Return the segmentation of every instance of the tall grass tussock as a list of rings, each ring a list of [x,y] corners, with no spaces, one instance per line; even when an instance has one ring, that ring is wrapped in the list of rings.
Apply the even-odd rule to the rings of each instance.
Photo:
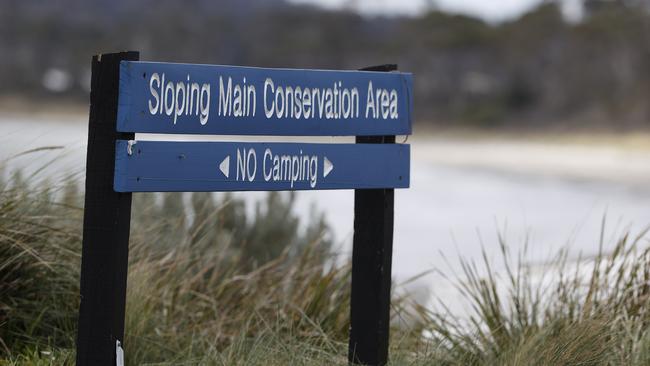
[[[251,210],[237,195],[187,194],[134,194],[124,347],[127,365],[181,365],[346,365],[349,321],[350,262],[337,257],[325,219],[314,211],[308,222],[301,222],[294,210],[294,195],[271,193]],[[394,296],[392,304],[391,365],[650,365],[650,257],[646,230],[634,236],[628,232],[611,245],[604,240],[605,223],[596,257],[572,259],[565,249],[545,265],[532,265],[524,250],[513,256],[514,243],[499,242],[501,262],[490,261],[484,252],[482,264],[460,258],[459,273],[448,275],[470,312],[461,315],[446,308],[444,298],[432,304],[417,304],[409,295]],[[0,365],[73,365],[77,315],[83,195],[74,178],[58,184],[28,185],[19,172],[0,180]]]

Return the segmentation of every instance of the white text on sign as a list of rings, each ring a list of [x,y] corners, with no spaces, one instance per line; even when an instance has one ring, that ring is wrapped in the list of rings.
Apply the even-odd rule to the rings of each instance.
[[[368,81],[365,98],[361,97],[359,88],[346,86],[342,81],[334,81],[330,87],[311,87],[304,85],[280,85],[275,83],[272,78],[266,78],[261,86],[248,83],[244,76],[239,84],[231,78],[219,76],[217,116],[232,117],[246,117],[255,116],[258,108],[263,108],[263,115],[268,119],[327,119],[340,120],[364,118],[373,119],[394,120],[399,118],[397,89],[374,88],[372,81]],[[180,116],[195,116],[203,126],[209,122],[212,84],[208,83],[199,83],[191,80],[189,73],[184,80],[169,80],[164,73],[155,72],[150,75],[148,109],[150,115],[167,115],[175,125]],[[263,96],[259,107],[257,101],[257,90],[262,90]],[[365,108],[359,106],[365,102]]]
[[[319,157],[315,155],[304,154],[301,149],[298,154],[291,155],[289,154],[275,154],[270,148],[266,148],[261,156],[261,168],[262,176],[265,182],[287,182],[292,189],[297,182],[303,182],[308,183],[311,188],[316,188],[318,182],[319,162]],[[245,181],[252,182],[256,179],[258,172],[258,152],[253,148],[236,148],[236,173],[234,177],[237,181]],[[220,164],[220,168],[223,174],[228,178],[229,176],[229,166],[230,156],[226,156]],[[325,157],[323,157],[326,168],[323,173],[324,177],[330,173],[333,167],[330,161]]]

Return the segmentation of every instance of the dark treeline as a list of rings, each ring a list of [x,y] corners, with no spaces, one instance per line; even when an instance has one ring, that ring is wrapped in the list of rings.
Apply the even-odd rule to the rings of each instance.
[[[640,1],[588,0],[585,17],[577,24],[566,22],[555,3],[547,2],[516,20],[494,25],[471,17],[452,15],[433,10],[418,17],[364,17],[347,11],[328,11],[313,7],[287,4],[280,0],[173,1],[79,0],[38,1],[34,0],[3,0],[0,12],[0,95],[25,97],[33,100],[64,98],[86,102],[88,89],[90,57],[94,53],[129,49],[141,51],[142,60],[282,67],[352,69],[383,63],[399,63],[400,69],[415,73],[415,103],[418,122],[440,125],[462,124],[486,127],[498,126],[534,128],[551,125],[557,128],[596,127],[619,129],[650,127],[650,14]]]

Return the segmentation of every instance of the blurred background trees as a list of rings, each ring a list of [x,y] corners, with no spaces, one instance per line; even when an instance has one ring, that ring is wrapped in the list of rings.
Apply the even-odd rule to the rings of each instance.
[[[466,16],[448,14],[434,9],[415,17],[370,17],[347,11],[325,10],[311,6],[290,4],[280,0],[190,0],[186,1],[64,0],[46,2],[34,0],[3,0],[0,14],[0,97],[16,97],[39,101],[50,98],[86,103],[89,84],[89,57],[95,53],[131,49],[141,51],[142,60],[282,67],[352,69],[383,63],[399,63],[400,69],[415,73],[416,118],[422,124],[518,128],[554,127],[558,129],[590,127],[618,130],[650,127],[650,8],[645,0],[584,0],[582,19],[566,21],[557,1],[548,1],[517,19],[497,24]]]

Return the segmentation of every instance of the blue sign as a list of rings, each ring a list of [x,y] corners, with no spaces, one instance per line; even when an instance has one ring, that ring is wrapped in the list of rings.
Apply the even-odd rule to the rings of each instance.
[[[264,191],[385,188],[409,188],[410,146],[405,144],[334,144],[286,143],[131,141],[117,140],[114,189],[119,192],[228,191]]]
[[[117,129],[121,132],[188,134],[247,135],[349,136],[362,135],[411,135],[412,106],[412,74],[395,72],[337,71],[287,69],[270,69],[246,67],[121,61]]]

